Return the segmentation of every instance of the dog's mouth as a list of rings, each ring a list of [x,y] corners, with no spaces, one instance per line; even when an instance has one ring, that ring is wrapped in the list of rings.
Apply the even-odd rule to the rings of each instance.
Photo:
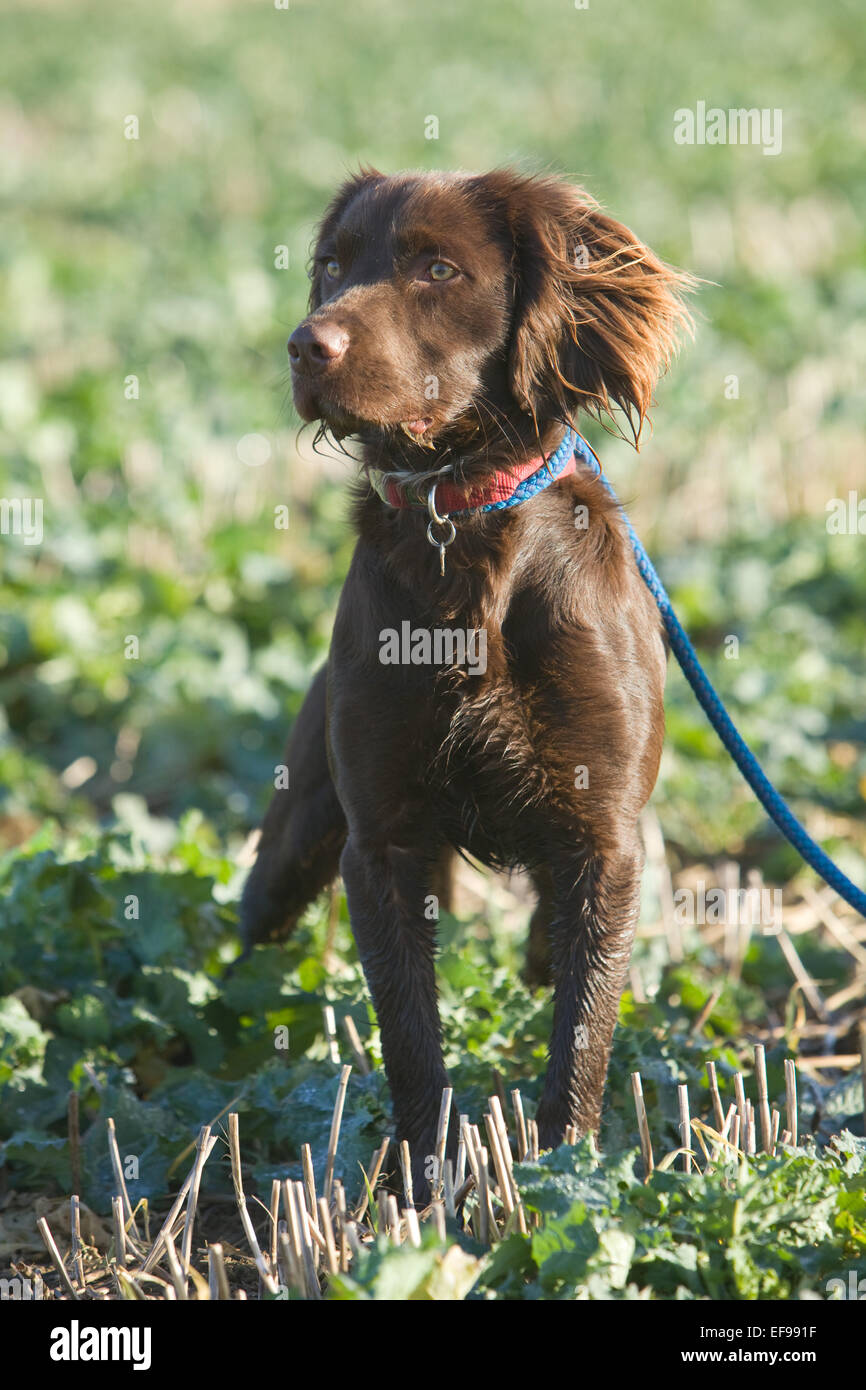
[[[342,410],[323,407],[320,414],[321,419],[331,433],[339,437],[354,435],[366,441],[378,440],[384,443],[402,437],[419,447],[427,449],[433,446],[440,427],[431,416],[392,420],[360,415]]]
[[[295,404],[303,418],[310,421],[318,418],[335,437],[342,438],[352,435],[367,437],[393,438],[399,434],[423,448],[431,447],[436,433],[444,422],[437,423],[432,415],[391,418],[384,414],[362,413],[340,402],[328,399],[321,393],[299,391],[295,389]]]
[[[479,414],[468,406],[447,405],[443,400],[437,401],[436,413],[414,415],[410,413],[415,402],[391,398],[381,411],[369,408],[359,408],[360,403],[343,395],[335,383],[312,379],[297,370],[293,374],[293,392],[296,410],[308,422],[319,420],[331,436],[338,441],[354,436],[375,452],[392,451],[397,459],[405,453],[412,459],[443,448],[472,449],[479,440]]]

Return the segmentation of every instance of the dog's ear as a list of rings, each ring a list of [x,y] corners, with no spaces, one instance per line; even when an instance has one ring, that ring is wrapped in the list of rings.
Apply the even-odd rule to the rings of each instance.
[[[354,199],[361,191],[387,177],[374,168],[361,166],[357,174],[351,175],[340,187],[328,206],[319,225],[316,236],[316,256],[320,247],[330,238],[344,213]],[[314,258],[310,268],[311,287],[309,305],[310,313],[320,307],[323,299],[321,288],[322,277],[321,268]]]
[[[681,331],[691,329],[691,320],[681,297],[694,283],[691,277],[664,264],[624,226],[603,213],[585,192],[553,178],[516,178],[506,193],[506,212],[513,240],[514,314],[509,363],[511,391],[521,408],[537,418],[551,411],[568,420],[581,408],[599,416],[619,406],[627,417],[636,441],[651,402],[654,385],[675,350]]]

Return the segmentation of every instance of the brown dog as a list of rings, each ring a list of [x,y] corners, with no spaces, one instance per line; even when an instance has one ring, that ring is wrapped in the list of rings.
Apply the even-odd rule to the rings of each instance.
[[[599,414],[619,405],[637,431],[687,315],[680,297],[689,284],[576,189],[557,180],[510,173],[382,175],[369,169],[344,184],[324,216],[315,253],[310,313],[289,339],[295,402],[302,417],[362,443],[364,471],[353,511],[359,538],[338,610],[327,667],[314,680],[287,747],[290,787],[274,795],[242,904],[244,943],[287,935],[308,903],[341,871],[358,949],[379,1021],[397,1136],[410,1142],[417,1184],[434,1139],[445,1074],[437,1004],[435,900],[452,852],[464,850],[490,866],[524,867],[538,890],[528,952],[528,978],[554,981],[555,1008],[548,1069],[537,1119],[542,1147],[559,1144],[569,1124],[584,1133],[597,1127],[610,1046],[638,914],[642,854],[636,822],[657,777],[663,734],[664,638],[654,603],[639,577],[617,507],[585,461],[520,504],[483,511],[553,454],[580,409]],[[422,505],[435,481],[434,512]]]

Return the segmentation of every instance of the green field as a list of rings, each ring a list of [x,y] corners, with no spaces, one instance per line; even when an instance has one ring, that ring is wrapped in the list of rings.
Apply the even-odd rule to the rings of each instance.
[[[156,1230],[188,1168],[199,1127],[238,1111],[246,1188],[268,1204],[273,1178],[301,1177],[300,1145],[309,1143],[320,1183],[339,1075],[324,1032],[323,1006],[354,1023],[374,1063],[379,1040],[340,894],[319,904],[287,948],[260,947],[225,987],[218,975],[237,950],[236,909],[249,851],[291,720],[323,656],[351,547],[345,485],[353,466],[333,449],[315,453],[291,406],[284,340],[305,309],[307,260],[316,219],[342,175],[354,166],[550,170],[577,180],[666,259],[698,275],[695,334],[663,381],[639,452],[595,424],[586,429],[742,732],[800,818],[855,882],[866,885],[866,163],[866,29],[854,0],[690,8],[677,4],[445,3],[219,0],[113,6],[46,1],[0,8],[0,102],[5,148],[0,184],[0,1265],[48,1269],[35,1218],[48,1211],[63,1252],[62,1203],[74,1190],[105,1225],[87,1267],[110,1278],[112,1177],[104,1121],[114,1117],[132,1202],[147,1201]],[[670,669],[667,700],[668,740],[653,804],[641,931],[616,1039],[599,1160],[588,1140],[521,1168],[517,1184],[541,1225],[492,1247],[448,1223],[466,1258],[447,1261],[426,1223],[421,1250],[372,1243],[328,1289],[330,1297],[790,1298],[866,1270],[866,1144],[859,1065],[866,930],[780,839],[720,748],[677,668]],[[443,921],[441,971],[447,1058],[460,1106],[481,1128],[488,1095],[518,1087],[531,1114],[543,1070],[551,1000],[517,983],[529,906],[522,886],[466,870],[456,916]],[[677,1084],[688,1084],[693,1115],[713,1124],[704,1063],[716,1061],[726,1108],[740,1067],[753,1100],[752,1045],[766,1045],[771,1101],[784,1100],[784,1058],[800,1060],[799,1144],[768,1156],[698,1156],[690,1176],[676,1163],[644,1185],[629,1074],[641,1072],[656,1160],[679,1147]],[[776,933],[671,924],[668,871],[675,889],[760,882],[783,891],[785,929],[802,967],[799,981]],[[350,1080],[336,1170],[354,1204],[373,1153],[390,1129],[381,1065]],[[783,146],[676,144],[675,111],[706,106],[782,111]],[[229,1222],[231,1178],[221,1138],[200,1196],[204,1237],[238,1244],[232,1286],[251,1268],[240,1227]],[[15,533],[13,499],[42,501],[42,540]],[[80,1154],[68,1142],[69,1094],[79,1104]],[[856,524],[827,528],[834,498]]]

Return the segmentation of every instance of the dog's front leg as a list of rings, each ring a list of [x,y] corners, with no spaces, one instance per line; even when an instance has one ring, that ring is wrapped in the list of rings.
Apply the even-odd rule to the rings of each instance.
[[[350,833],[341,862],[352,928],[380,1027],[383,1057],[392,1099],[396,1139],[409,1141],[416,1201],[426,1200],[443,1086],[449,1085],[443,1059],[435,973],[436,921],[429,919],[430,885],[436,862],[435,852],[404,849],[388,844],[362,843]]]
[[[256,942],[289,936],[309,903],[335,878],[346,835],[346,821],[330,774],[326,746],[326,667],[316,674],[296,719],[284,757],[285,783],[275,792],[265,817],[255,863],[244,887],[241,909],[241,934],[247,956]]]
[[[638,918],[642,851],[636,833],[634,839],[622,842],[615,851],[587,855],[581,862],[554,867],[554,911],[551,926],[551,957],[554,986],[554,1018],[548,1068],[537,1118],[540,1147],[554,1147],[563,1141],[567,1125],[576,1125],[580,1135],[597,1130],[612,1039]]]

